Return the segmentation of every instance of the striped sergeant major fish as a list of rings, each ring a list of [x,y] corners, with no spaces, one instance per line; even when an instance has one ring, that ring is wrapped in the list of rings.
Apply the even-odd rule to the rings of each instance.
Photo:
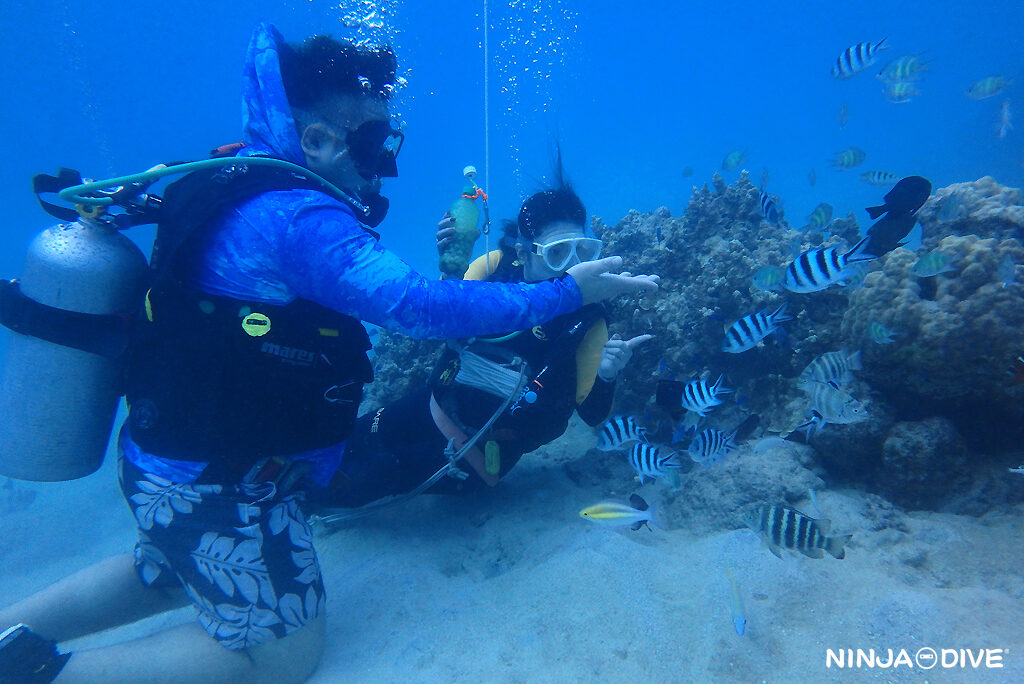
[[[845,545],[851,538],[852,534],[828,536],[831,526],[831,521],[827,519],[815,519],[785,505],[760,504],[749,513],[746,522],[749,527],[760,534],[772,553],[782,559],[781,549],[784,548],[798,552],[810,558],[821,559],[826,551],[836,559],[843,559],[845,555]]]
[[[876,321],[872,321],[868,326],[867,331],[867,337],[877,344],[888,344],[894,342],[897,333],[888,329],[882,324]]]
[[[809,229],[822,230],[827,227],[831,221],[834,209],[832,205],[826,202],[821,202],[807,218],[809,224],[804,229]]]
[[[799,255],[787,268],[784,286],[792,292],[807,293],[823,290],[834,284],[840,283],[856,274],[856,265],[875,259],[874,255],[864,253],[864,249],[870,238],[864,238],[848,251],[842,254],[840,246],[834,246],[809,250]]]
[[[860,174],[860,179],[870,185],[888,186],[896,183],[901,178],[897,175],[887,171],[876,170],[874,171],[867,171]]]
[[[844,350],[833,352],[827,352],[815,358],[802,372],[798,379],[797,387],[806,391],[810,391],[812,383],[828,383],[833,382],[840,386],[853,382],[853,371],[858,371],[863,369],[860,350],[850,353]]]
[[[607,421],[602,428],[599,438],[597,448],[603,451],[610,451],[626,449],[638,442],[646,444],[646,428],[639,426],[634,416],[615,416]]]
[[[677,451],[667,455],[662,455],[658,447],[644,443],[636,443],[629,453],[629,462],[637,473],[640,484],[644,484],[645,477],[653,480],[659,477],[667,476],[671,469],[681,468],[681,464],[677,458]]]
[[[855,147],[849,147],[837,153],[830,161],[831,165],[835,168],[841,170],[849,169],[860,165],[866,158],[867,154],[862,149]]]
[[[768,194],[766,190],[763,188],[760,190],[759,201],[762,217],[770,223],[778,223],[782,216],[782,213],[778,207],[775,196]]]
[[[730,353],[741,353],[754,347],[763,339],[778,329],[778,324],[792,319],[785,315],[786,304],[784,303],[772,313],[767,313],[767,309],[744,317],[732,324],[727,330],[721,350]]]
[[[890,62],[875,77],[884,82],[905,82],[918,80],[923,72],[928,70],[927,66],[931,60],[923,60],[921,54],[912,54],[899,57]]]
[[[711,427],[700,432],[689,445],[688,450],[691,460],[702,465],[706,468],[722,460],[728,453],[737,446],[733,441],[736,434],[736,430],[727,433]]]
[[[706,411],[713,407],[723,403],[717,396],[721,394],[731,393],[733,390],[722,386],[723,375],[719,377],[713,385],[709,385],[706,378],[692,381],[686,384],[683,388],[681,401],[682,407],[702,417],[706,417]]]
[[[847,48],[838,56],[832,70],[833,77],[837,79],[848,79],[870,66],[876,61],[878,52],[889,47],[882,44],[888,39],[885,37],[874,43],[868,41],[862,42]]]
[[[808,441],[814,432],[822,428],[829,423],[838,424],[854,424],[866,420],[869,416],[866,406],[860,401],[847,392],[839,388],[838,384],[834,382],[825,383],[817,382],[811,382],[803,389],[809,393],[810,397],[808,413],[811,417],[808,421],[796,427],[795,430],[806,430]]]

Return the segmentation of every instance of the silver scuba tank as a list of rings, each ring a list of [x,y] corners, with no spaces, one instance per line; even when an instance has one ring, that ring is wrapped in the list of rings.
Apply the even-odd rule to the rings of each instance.
[[[106,452],[121,393],[119,364],[110,358],[11,331],[0,383],[0,475],[26,480],[45,481],[71,480],[86,476],[99,468]],[[29,247],[23,275],[19,282],[21,293],[35,302],[59,309],[88,314],[133,314],[139,307],[146,286],[147,262],[141,250],[129,239],[100,220],[83,219],[50,227],[37,236]]]

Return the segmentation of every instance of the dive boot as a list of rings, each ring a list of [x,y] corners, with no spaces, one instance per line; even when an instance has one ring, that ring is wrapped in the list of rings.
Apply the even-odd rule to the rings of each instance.
[[[48,684],[55,679],[70,657],[71,653],[59,654],[56,648],[56,642],[44,639],[33,632],[24,624],[17,624],[0,633],[0,684]]]

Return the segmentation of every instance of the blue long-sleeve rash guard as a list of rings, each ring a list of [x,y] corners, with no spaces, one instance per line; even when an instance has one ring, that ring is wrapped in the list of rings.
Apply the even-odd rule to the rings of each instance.
[[[526,328],[580,307],[582,296],[571,277],[537,284],[495,284],[470,281],[427,279],[378,243],[360,227],[351,209],[330,197],[307,189],[264,193],[230,212],[209,239],[192,279],[199,288],[209,293],[283,304],[300,297],[391,330],[418,338],[466,337]]]
[[[209,237],[192,275],[194,284],[211,293],[282,304],[300,297],[368,322],[418,338],[465,337],[527,328],[581,307],[583,297],[571,277],[538,284],[490,284],[424,278],[361,229],[351,209],[335,199],[308,189],[265,193],[230,211]],[[257,25],[250,42],[243,77],[243,126],[245,147],[241,155],[265,154],[304,166],[305,158],[280,73],[279,48],[284,39],[272,24]]]

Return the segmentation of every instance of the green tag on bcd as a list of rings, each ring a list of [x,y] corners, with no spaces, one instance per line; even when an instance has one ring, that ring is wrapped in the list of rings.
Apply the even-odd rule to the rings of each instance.
[[[485,459],[484,460],[485,471],[490,475],[498,475],[500,471],[501,460],[500,457],[500,445],[496,442],[493,440],[486,442],[484,452]]]

